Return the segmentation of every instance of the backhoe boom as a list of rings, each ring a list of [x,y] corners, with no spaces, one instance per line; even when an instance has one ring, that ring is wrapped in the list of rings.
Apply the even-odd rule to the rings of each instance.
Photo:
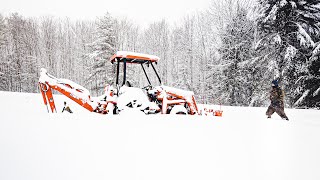
[[[39,81],[39,86],[43,99],[45,105],[48,106],[48,103],[52,113],[57,112],[53,96],[52,89],[56,90],[57,91],[66,96],[91,112],[106,113],[107,113],[105,108],[109,102],[105,100],[101,99],[103,100],[92,99],[88,90],[81,86],[69,80],[63,79],[59,79],[47,73],[46,69],[41,69],[41,75]],[[115,102],[110,102],[113,103]]]

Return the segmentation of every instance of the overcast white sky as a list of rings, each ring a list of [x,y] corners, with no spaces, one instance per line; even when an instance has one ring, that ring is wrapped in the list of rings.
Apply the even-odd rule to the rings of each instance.
[[[172,22],[177,21],[189,13],[192,13],[196,11],[205,9],[209,5],[211,0],[91,0],[87,1],[79,0],[0,0],[0,14],[7,15],[10,13],[17,12],[22,15],[28,17],[36,17],[46,15],[50,15],[62,17],[69,17],[72,19],[93,19],[99,16],[103,16],[107,11],[116,16],[123,16],[136,21],[139,24],[143,26],[150,23],[164,18]]]

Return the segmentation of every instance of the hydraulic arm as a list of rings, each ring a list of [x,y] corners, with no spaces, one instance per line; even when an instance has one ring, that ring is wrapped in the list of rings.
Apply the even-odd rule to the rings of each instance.
[[[65,79],[59,79],[47,73],[46,69],[41,69],[41,75],[39,79],[39,87],[43,98],[44,103],[48,108],[48,104],[52,113],[57,112],[53,96],[52,89],[57,91],[66,96],[91,112],[103,113],[104,114],[108,113],[106,109],[108,103],[116,103],[108,98],[106,94],[101,97],[95,98],[91,98],[88,90],[81,86],[69,80]],[[112,92],[107,95],[112,96]]]

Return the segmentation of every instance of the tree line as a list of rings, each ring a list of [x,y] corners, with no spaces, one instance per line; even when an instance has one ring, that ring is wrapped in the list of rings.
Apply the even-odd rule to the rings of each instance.
[[[89,89],[93,95],[100,95],[105,85],[114,83],[115,68],[108,59],[117,51],[131,51],[156,55],[161,58],[156,68],[162,79],[162,84],[184,89],[194,91],[198,102],[238,106],[265,106],[269,104],[268,95],[272,79],[278,79],[286,94],[286,107],[315,108],[320,108],[320,45],[319,26],[320,14],[319,3],[315,0],[259,0],[255,2],[247,0],[225,0],[212,2],[207,10],[190,15],[186,15],[180,22],[173,25],[168,23],[166,19],[151,24],[143,29],[128,18],[115,18],[109,12],[93,21],[75,21],[67,18],[61,19],[53,17],[27,18],[15,13],[5,17],[0,14],[0,90],[5,91],[30,92],[38,92],[39,69],[43,67],[47,69],[49,73],[57,77],[71,80]],[[146,80],[140,67],[130,66],[128,75],[135,86],[141,87],[146,84]]]

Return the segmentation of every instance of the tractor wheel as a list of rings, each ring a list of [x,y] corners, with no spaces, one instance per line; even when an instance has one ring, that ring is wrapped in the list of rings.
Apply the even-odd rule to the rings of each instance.
[[[176,105],[171,109],[170,114],[173,114],[186,115],[188,114],[187,110],[184,106],[180,105]]]

